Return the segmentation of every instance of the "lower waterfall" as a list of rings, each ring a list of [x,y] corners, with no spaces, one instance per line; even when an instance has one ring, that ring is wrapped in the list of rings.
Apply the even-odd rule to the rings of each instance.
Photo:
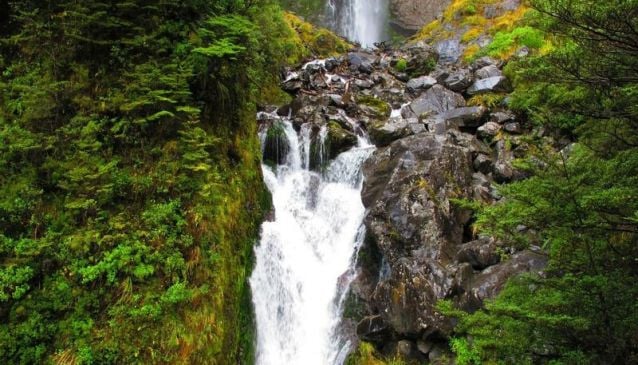
[[[257,345],[256,364],[261,365],[341,365],[351,347],[348,340],[342,337],[339,330],[343,302],[353,275],[354,257],[364,235],[362,222],[365,211],[360,195],[361,185],[361,166],[374,150],[364,137],[359,137],[359,144],[330,162],[325,162],[325,129],[311,138],[309,125],[303,125],[297,133],[290,121],[284,118],[276,122],[287,145],[287,154],[280,165],[275,167],[263,166],[264,179],[272,195],[275,212],[274,220],[262,224],[261,241],[255,250],[256,266],[250,279],[257,324]],[[313,154],[309,151],[313,148],[319,152],[319,172],[311,170]],[[267,130],[262,130],[261,138],[265,141]]]

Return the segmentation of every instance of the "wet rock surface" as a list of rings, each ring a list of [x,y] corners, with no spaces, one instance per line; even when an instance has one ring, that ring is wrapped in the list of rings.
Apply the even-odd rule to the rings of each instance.
[[[393,24],[400,29],[407,31],[415,31],[420,29],[421,27],[435,19],[451,2],[451,0],[391,0],[390,5],[393,16]]]
[[[455,203],[460,199],[474,199],[491,205],[501,199],[494,186],[527,177],[514,167],[513,161],[524,144],[518,135],[528,130],[524,122],[503,106],[467,105],[473,95],[492,92],[507,93],[511,88],[502,71],[503,64],[486,56],[467,66],[449,65],[447,59],[428,46],[416,44],[406,48],[380,51],[356,50],[343,57],[309,63],[301,69],[287,71],[281,86],[295,97],[290,104],[276,109],[279,116],[290,116],[296,129],[304,128],[315,143],[310,155],[316,156],[313,168],[320,169],[322,160],[330,159],[357,144],[364,130],[378,149],[363,166],[364,178],[362,200],[368,211],[365,220],[366,238],[358,258],[357,275],[346,302],[345,318],[354,337],[377,344],[379,348],[420,361],[442,357],[453,323],[435,310],[436,301],[448,298],[467,311],[480,308],[484,300],[495,296],[510,277],[528,271],[541,272],[547,260],[542,252],[518,251],[486,237],[476,237],[472,230],[472,213]],[[274,142],[265,155],[276,163],[287,147],[276,144],[276,120],[268,113],[260,122]],[[399,60],[404,60],[409,70],[397,71]]]

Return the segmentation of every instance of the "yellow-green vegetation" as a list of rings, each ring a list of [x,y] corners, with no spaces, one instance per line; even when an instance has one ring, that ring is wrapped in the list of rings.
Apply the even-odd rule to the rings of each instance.
[[[345,365],[406,365],[406,362],[397,357],[390,359],[385,359],[377,353],[373,345],[369,343],[361,342],[356,350],[348,356]]]
[[[402,58],[398,60],[395,66],[395,69],[399,72],[405,72],[407,69],[408,63],[407,65],[407,60],[403,58]]]
[[[357,97],[356,102],[360,105],[368,106],[375,118],[382,119],[389,117],[391,114],[391,107],[389,104],[382,100],[373,96],[367,96],[364,95]]]
[[[246,278],[252,267],[252,248],[269,201],[260,172],[260,147],[256,136],[255,105],[262,91],[286,60],[286,26],[277,6],[269,1],[112,1],[107,5],[97,0],[62,1],[41,6],[28,2],[0,2],[0,266],[0,358],[3,364],[55,363],[60,364],[249,364],[252,360],[253,324]]]
[[[484,309],[469,314],[455,307],[451,301],[439,304],[440,312],[458,320],[451,343],[458,365],[499,364],[638,364],[638,307],[635,302],[638,295],[636,263],[638,259],[638,111],[638,65],[636,35],[638,20],[638,3],[634,1],[530,0],[529,4],[540,11],[533,24],[552,37],[555,48],[507,63],[506,72],[514,82],[515,90],[510,96],[509,107],[528,116],[530,124],[538,125],[559,138],[551,139],[530,135],[516,140],[502,133],[493,138],[503,140],[506,149],[521,155],[513,165],[528,174],[529,178],[501,186],[498,191],[504,198],[497,204],[484,206],[475,202],[476,217],[475,228],[483,234],[495,237],[506,245],[521,248],[533,246],[542,247],[549,261],[542,275],[530,273],[511,279],[497,297],[486,302]],[[493,96],[488,94],[480,99],[471,99],[472,104],[491,104]],[[529,31],[523,26],[510,31],[518,37],[527,37]],[[567,148],[561,143],[560,151],[555,148],[556,140],[569,141]],[[507,49],[509,40],[495,39],[506,44],[496,48]]]
[[[520,47],[524,46],[540,52],[546,52],[550,44],[545,38],[543,33],[534,28],[522,25],[530,11],[529,7],[522,5],[513,10],[504,12],[499,16],[489,19],[483,15],[487,6],[495,6],[501,1],[497,0],[454,0],[446,10],[441,20],[436,20],[425,26],[413,39],[417,40],[438,41],[453,37],[457,31],[461,34],[460,40],[464,45],[463,59],[470,62],[477,57],[486,55],[503,60],[511,58]],[[483,49],[477,44],[473,42],[483,36],[488,36],[492,38],[492,42]]]
[[[334,56],[347,52],[352,46],[345,40],[327,29],[323,28],[317,27],[305,21],[296,15],[290,12],[285,12],[284,18],[289,27],[295,32],[290,43],[294,45],[296,52],[291,54],[288,61],[291,64],[297,63],[309,57],[318,58],[322,58]]]
[[[484,106],[488,108],[492,109],[498,106],[502,103],[506,96],[506,94],[494,93],[489,93],[483,94],[476,95],[470,98],[466,103],[470,106]]]

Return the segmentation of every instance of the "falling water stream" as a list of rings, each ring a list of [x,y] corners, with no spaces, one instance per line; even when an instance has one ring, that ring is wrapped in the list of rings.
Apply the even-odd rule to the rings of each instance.
[[[389,5],[388,0],[328,0],[328,18],[333,22],[333,29],[335,29],[342,35],[350,40],[358,42],[365,47],[373,47],[374,43],[387,40],[388,36],[387,32],[389,12]]]
[[[310,125],[303,125],[298,133],[286,118],[279,122],[289,147],[285,162],[275,168],[263,166],[265,182],[272,195],[275,212],[274,220],[262,224],[261,241],[255,250],[256,266],[250,279],[257,324],[257,365],[341,365],[351,346],[340,334],[339,327],[345,295],[353,276],[353,263],[356,250],[363,238],[362,222],[365,211],[360,197],[361,181],[361,166],[375,148],[360,136],[358,145],[327,163],[320,173],[311,170],[311,150]],[[325,140],[325,131],[314,136],[322,151]],[[262,142],[266,139],[266,131],[261,132]]]

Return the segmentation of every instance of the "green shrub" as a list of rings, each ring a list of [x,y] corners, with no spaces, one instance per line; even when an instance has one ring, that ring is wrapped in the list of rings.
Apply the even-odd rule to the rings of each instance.
[[[396,64],[395,67],[395,69],[399,72],[405,72],[407,68],[408,64],[407,65],[407,60],[403,59],[399,59]]]

